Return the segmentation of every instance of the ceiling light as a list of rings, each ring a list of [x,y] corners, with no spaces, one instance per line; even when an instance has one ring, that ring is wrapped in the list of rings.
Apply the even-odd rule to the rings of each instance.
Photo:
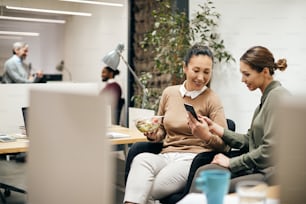
[[[36,22],[49,23],[55,23],[64,24],[67,22],[64,20],[49,19],[35,18],[30,18],[20,17],[4,16],[0,16],[0,20],[7,20],[24,21]]]
[[[61,0],[59,1],[72,2],[78,3],[91,4],[97,5],[112,6],[123,7],[123,4],[117,3],[102,2],[98,1],[81,0],[80,0]]]
[[[20,36],[0,36],[0,40],[13,40],[18,41],[16,40],[20,40],[23,38]]]
[[[0,35],[8,35],[23,36],[39,36],[40,34],[41,33],[29,32],[23,32],[7,31],[0,31]]]
[[[6,6],[7,9],[16,10],[27,11],[34,12],[47,13],[58,14],[69,15],[86,16],[92,16],[92,14],[91,13],[77,12],[66,11],[58,10],[41,9],[32,8],[22,7]]]

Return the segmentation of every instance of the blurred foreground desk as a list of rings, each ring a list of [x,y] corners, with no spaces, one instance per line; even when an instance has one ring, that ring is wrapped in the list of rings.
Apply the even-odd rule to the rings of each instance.
[[[115,145],[124,145],[124,152],[126,156],[126,154],[128,150],[128,144],[131,144],[136,142],[147,141],[146,137],[136,129],[130,129],[125,127],[117,126],[111,126],[113,127],[109,128],[108,132],[112,132],[117,133],[128,135],[128,137],[112,138],[110,139],[112,144]],[[28,150],[29,140],[27,139],[17,139],[16,141],[12,142],[6,142],[4,143],[0,142],[0,154],[7,154],[14,153],[25,152]]]
[[[187,195],[176,204],[181,204],[200,203],[207,203],[204,194],[200,193],[191,193]],[[266,204],[280,204],[280,196],[279,191],[280,191],[279,187],[281,186],[269,186],[268,188],[267,195]],[[237,194],[235,193],[231,194],[229,194],[225,196],[223,204],[239,204],[239,200]],[[254,187],[257,188],[261,188],[259,185],[258,187]]]

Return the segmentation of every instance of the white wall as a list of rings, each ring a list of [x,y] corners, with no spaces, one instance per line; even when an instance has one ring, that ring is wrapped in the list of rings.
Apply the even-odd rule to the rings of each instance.
[[[127,1],[121,1],[126,5],[122,7],[92,6],[84,6],[83,9],[90,12],[94,15],[90,18],[78,17],[70,17],[66,26],[65,41],[65,58],[67,62],[67,66],[72,72],[73,80],[80,81],[101,81],[100,71],[101,73],[102,57],[110,51],[115,49],[119,43],[124,43],[127,48],[128,32]],[[121,72],[120,76],[118,77],[118,81],[124,86],[123,80],[126,75],[126,68],[122,62],[119,68]],[[124,51],[124,56],[126,56],[128,52]]]
[[[221,97],[225,108],[226,116],[235,120],[237,124],[237,131],[245,132],[249,127],[254,108],[259,102],[261,95],[259,91],[251,92],[240,82],[239,63],[240,56],[250,47],[254,45],[262,45],[267,47],[274,53],[275,59],[285,57],[288,61],[288,68],[284,73],[277,72],[275,77],[281,81],[284,86],[294,93],[305,93],[306,71],[302,61],[306,55],[306,13],[306,2],[302,0],[287,1],[283,0],[214,0],[217,11],[221,13],[220,30],[226,46],[233,55],[237,62],[230,65],[224,65],[220,68],[215,70],[212,86]],[[88,6],[82,5],[77,7],[80,11],[93,12],[93,17],[69,17],[66,24],[54,26],[50,30],[42,26],[26,26],[22,29],[34,28],[41,31],[41,36],[37,38],[32,38],[28,40],[31,46],[28,61],[32,62],[34,68],[41,67],[48,72],[55,71],[55,64],[63,58],[67,67],[71,70],[73,81],[80,82],[100,82],[101,59],[108,52],[116,47],[119,42],[127,46],[128,38],[128,0],[118,1],[124,3],[125,7]],[[125,65],[121,62],[119,68],[121,73],[116,80],[122,85],[125,97],[127,92],[127,71]],[[12,48],[7,49],[13,40],[0,40],[0,62],[4,58],[2,53],[6,52],[9,57]],[[194,12],[202,2],[201,0],[190,0],[190,15]],[[39,2],[40,6],[46,3],[53,6],[59,2],[55,0],[46,0],[42,1],[32,0],[24,0],[23,4],[33,1]],[[73,9],[69,4],[60,9]],[[69,76],[65,73],[64,79],[67,80]],[[126,49],[122,55],[127,56]],[[4,26],[1,20],[0,29]]]
[[[63,58],[64,54],[64,31],[65,25],[61,24],[50,24],[34,23],[26,22],[8,21],[0,20],[0,30],[11,31],[34,32],[40,33],[40,37],[23,37],[25,36],[16,37],[0,36],[0,75],[4,74],[3,73],[3,67],[4,63],[12,54],[12,46],[14,42],[19,41],[23,41],[29,43],[29,52],[27,57],[26,62],[32,64],[32,70],[43,70],[44,73],[51,74],[58,73],[55,68],[57,64]]]
[[[306,80],[306,72],[304,60],[306,55],[306,42],[305,38],[306,34],[306,1],[302,0],[284,1],[286,0],[225,0],[215,0],[214,2],[218,12],[221,14],[220,27],[221,36],[225,40],[225,44],[228,50],[232,53],[237,62],[229,65],[223,65],[215,70],[212,86],[215,91],[219,94],[224,104],[226,116],[235,120],[238,132],[246,132],[249,126],[253,112],[257,104],[259,104],[261,94],[258,90],[251,93],[241,81],[241,76],[239,70],[239,58],[250,47],[256,45],[261,45],[270,49],[274,55],[275,59],[286,58],[289,66],[285,72],[276,71],[275,78],[281,81],[282,84],[294,94],[305,94]],[[198,8],[198,4],[202,4],[201,0],[190,0],[190,16]]]
[[[72,72],[72,80],[75,82],[100,82],[100,87],[104,86],[101,81],[102,58],[109,52],[115,49],[119,43],[123,43],[125,45],[125,49],[122,54],[127,60],[128,34],[128,0],[118,1],[113,0],[108,2],[122,3],[125,7],[93,6],[91,5],[82,7],[82,9],[92,13],[94,15],[90,18],[78,17],[70,17],[65,28],[65,50],[64,57],[66,66]],[[127,68],[121,59],[118,69],[120,70],[120,74],[114,79],[122,86],[123,98],[127,98],[128,82],[127,78],[128,74]],[[123,118],[126,114],[127,108],[126,104],[122,116]],[[64,79],[68,79],[67,73],[64,73]],[[127,123],[124,119],[123,124]]]
[[[108,0],[108,2],[118,3],[122,3],[124,7],[101,6],[97,5],[63,2],[56,0],[25,0],[21,1],[17,0],[2,0],[4,5],[31,7],[47,9],[55,9],[82,12],[93,13],[90,17],[71,16],[61,15],[55,17],[68,20],[66,24],[57,24],[35,23],[0,20],[0,30],[11,31],[37,32],[40,33],[40,37],[12,37],[8,39],[6,36],[0,36],[0,73],[1,75],[4,61],[12,55],[12,44],[16,41],[25,41],[29,43],[30,47],[27,62],[31,62],[34,69],[42,69],[44,73],[58,73],[55,68],[60,60],[64,60],[67,68],[72,72],[72,79],[76,82],[94,82],[101,81],[100,73],[102,64],[101,60],[105,54],[114,49],[120,43],[124,43],[127,48],[128,36],[128,0]],[[119,67],[121,73],[117,80],[123,86],[123,90],[125,95],[127,88],[127,73],[126,68],[122,62]],[[69,80],[67,72],[63,72],[65,80]],[[127,52],[124,50],[123,56],[127,57]],[[45,14],[42,18],[49,18]],[[5,13],[5,15],[14,15],[10,14]],[[20,13],[15,15],[21,15]]]
[[[3,0],[2,3],[6,5],[55,9],[84,12],[88,12],[92,13],[92,17],[60,16],[56,18],[68,20],[66,24],[50,24],[8,21],[0,20],[0,30],[5,30],[31,32],[40,32],[40,37],[12,37],[0,36],[0,76],[3,72],[3,62],[12,55],[12,44],[17,41],[24,41],[28,43],[30,47],[28,56],[26,61],[32,63],[33,69],[41,69],[45,73],[49,74],[60,73],[56,70],[56,66],[61,60],[65,60],[65,67],[71,71],[73,82],[98,82],[100,87],[103,86],[101,79],[102,57],[110,51],[116,48],[119,43],[123,43],[128,48],[128,0],[109,0],[106,2],[121,3],[125,5],[122,7],[117,7],[90,5],[64,2],[56,0]],[[119,69],[122,72],[116,78],[122,87],[123,91],[123,97],[127,97],[127,69],[123,62],[120,62]],[[67,72],[63,72],[64,81],[68,81],[69,77]],[[127,50],[124,50],[123,55],[127,59]]]
[[[29,93],[31,89],[49,90],[53,90],[71,93],[79,93],[93,95],[98,95],[99,91],[98,83],[69,83],[71,82],[64,83],[61,82],[57,83],[49,83],[23,84],[0,84],[0,97],[1,101],[0,112],[0,133],[5,133],[12,134],[21,132],[18,126],[24,126],[24,120],[23,122],[21,107],[29,107]],[[49,117],[42,113],[41,117]],[[44,107],[48,109],[48,106]]]

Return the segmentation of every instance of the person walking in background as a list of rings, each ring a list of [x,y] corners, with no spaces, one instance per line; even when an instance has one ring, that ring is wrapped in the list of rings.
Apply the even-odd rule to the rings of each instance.
[[[239,155],[229,155],[220,153],[214,156],[210,164],[203,166],[198,169],[197,174],[206,169],[218,168],[231,170],[232,177],[230,191],[234,193],[236,183],[242,180],[258,180],[268,182],[273,182],[273,175],[275,172],[275,165],[272,158],[273,148],[277,140],[275,133],[275,119],[278,103],[281,98],[290,95],[289,91],[282,86],[279,81],[274,80],[273,76],[276,70],[284,71],[287,67],[286,59],[279,59],[276,63],[272,54],[267,48],[260,46],[255,46],[246,51],[240,59],[240,71],[242,74],[242,82],[246,84],[247,88],[251,91],[260,90],[262,94],[259,104],[254,113],[252,120],[251,125],[246,134],[239,134],[224,128],[205,116],[199,116],[200,122],[193,118],[191,114],[188,114],[189,118],[188,124],[191,129],[193,134],[197,135],[201,138],[205,138],[212,134],[216,135],[220,138],[227,144],[232,147],[241,150],[245,151]],[[193,190],[195,185],[193,181]]]
[[[198,153],[207,152],[207,154],[214,152],[225,152],[230,149],[225,145],[222,139],[216,136],[203,137],[201,138],[195,134],[193,134],[187,124],[187,115],[184,107],[184,103],[192,104],[196,111],[208,117],[225,128],[227,127],[224,110],[220,100],[213,90],[207,87],[212,75],[213,63],[213,54],[207,46],[196,44],[189,49],[185,56],[183,69],[186,79],[184,84],[167,87],[163,92],[159,106],[158,115],[164,116],[162,126],[155,132],[150,132],[144,133],[148,140],[154,142],[159,142],[163,141],[163,147],[160,154],[148,153],[140,153],[133,159],[129,173],[127,178],[124,202],[142,204],[153,203],[174,193],[182,192],[187,182],[188,176],[193,159]]]
[[[26,64],[25,60],[28,54],[29,45],[24,42],[17,42],[13,44],[13,56],[11,57],[5,62],[4,67],[4,72],[2,78],[2,83],[34,83],[38,82],[42,79],[43,75],[41,71],[38,72],[32,75],[31,72],[31,66]]]
[[[111,109],[112,115],[112,123],[115,124],[119,124],[120,120],[120,115],[123,104],[121,96],[122,96],[122,91],[121,87],[114,79],[116,75],[119,75],[120,71],[116,68],[117,67],[113,68],[109,66],[106,66],[102,68],[101,75],[102,82],[106,82],[106,84],[104,88],[100,91],[100,94],[107,93],[111,95],[112,97]]]

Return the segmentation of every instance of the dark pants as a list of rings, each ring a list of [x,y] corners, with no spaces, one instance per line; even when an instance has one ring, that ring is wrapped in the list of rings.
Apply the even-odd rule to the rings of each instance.
[[[252,173],[243,175],[239,174],[239,175],[232,174],[231,177],[232,177],[230,183],[229,193],[234,193],[235,191],[236,184],[241,181],[246,180],[252,180],[261,181],[265,181],[265,176],[263,173],[259,173],[259,172],[257,173]],[[190,189],[190,192],[199,192],[195,187],[195,178],[197,178],[200,172],[204,170],[211,169],[224,169],[229,170],[216,164],[209,164],[203,166],[198,169],[193,180],[192,185]]]
[[[266,182],[268,185],[272,185],[276,184],[274,176],[274,167],[270,167],[261,171],[247,170],[236,173],[231,173],[231,179],[230,184],[229,193],[233,193],[235,192],[236,184],[241,181],[246,180],[253,180]],[[228,170],[228,169],[223,167],[216,164],[210,164],[210,162],[205,165],[198,168],[194,176],[191,187],[190,188],[190,192],[199,192],[195,187],[195,178],[197,178],[198,177],[200,172],[204,170],[211,169],[221,169]],[[245,152],[236,151],[232,151],[227,154],[228,157],[235,157],[240,155],[244,153]]]

